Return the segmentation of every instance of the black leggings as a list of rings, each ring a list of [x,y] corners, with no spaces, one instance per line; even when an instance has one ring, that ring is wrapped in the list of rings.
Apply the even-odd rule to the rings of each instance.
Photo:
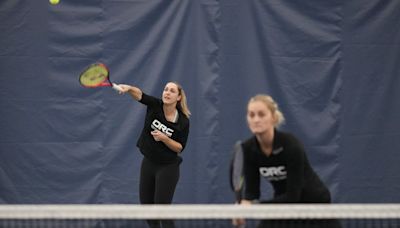
[[[140,200],[141,204],[171,204],[177,183],[179,179],[179,169],[180,161],[170,164],[158,164],[151,161],[143,157],[141,168],[140,181]],[[174,222],[171,220],[164,220],[160,221],[156,220],[147,221],[151,228],[157,228],[161,227],[165,228],[174,227]]]

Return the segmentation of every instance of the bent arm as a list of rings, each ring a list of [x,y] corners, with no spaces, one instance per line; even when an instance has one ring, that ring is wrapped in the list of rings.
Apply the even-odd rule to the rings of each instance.
[[[151,132],[152,135],[156,141],[160,141],[164,143],[168,148],[177,153],[179,153],[181,152],[183,148],[182,144],[165,135],[165,134],[160,131],[156,130],[155,130]]]
[[[183,148],[181,144],[181,143],[178,142],[168,137],[167,137],[163,142],[168,148],[177,153],[180,153],[181,152]]]

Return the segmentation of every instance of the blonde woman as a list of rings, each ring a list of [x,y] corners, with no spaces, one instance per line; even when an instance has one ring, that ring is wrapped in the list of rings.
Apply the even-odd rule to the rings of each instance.
[[[176,82],[168,82],[164,88],[161,99],[146,94],[140,89],[135,86],[120,84],[121,89],[121,93],[129,93],[134,99],[147,106],[147,110],[143,129],[137,143],[137,145],[144,157],[141,165],[140,184],[139,188],[140,192],[140,202],[143,204],[171,204],[176,186],[179,179],[179,167],[182,160],[180,156],[185,147],[189,132],[189,120],[190,112],[187,106],[187,102],[185,93],[181,86]],[[164,221],[148,221],[149,226],[153,228],[164,227],[175,227],[172,220]]]
[[[253,135],[241,144],[244,156],[244,177],[245,183],[243,199],[238,203],[246,205],[256,202],[267,203],[331,203],[331,198],[330,193],[328,189],[313,170],[307,158],[304,148],[297,138],[291,134],[277,129],[284,121],[284,117],[279,109],[277,104],[270,95],[259,94],[250,99],[247,106],[247,120],[248,126]],[[259,227],[319,227],[323,224],[323,227],[339,227],[337,221],[321,221],[324,222],[316,224],[306,221],[274,221],[261,221]],[[268,181],[273,187],[274,193],[272,198],[264,200],[260,200],[260,177]],[[243,225],[244,220],[234,220],[235,225]]]

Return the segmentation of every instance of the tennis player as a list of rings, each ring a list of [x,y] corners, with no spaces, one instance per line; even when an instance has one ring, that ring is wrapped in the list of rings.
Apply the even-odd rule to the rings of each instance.
[[[244,178],[245,182],[244,186],[243,199],[239,204],[248,205],[256,202],[265,203],[331,203],[331,197],[328,189],[311,167],[306,155],[304,148],[297,138],[291,134],[277,129],[284,121],[284,117],[279,109],[277,104],[271,96],[261,94],[253,97],[249,100],[247,108],[247,122],[253,136],[246,140],[241,144],[244,154]],[[301,221],[292,222],[285,226],[286,221],[266,220],[260,222],[259,227],[323,227],[341,227],[337,221],[322,221],[313,223]],[[274,193],[272,198],[265,200],[260,200],[260,177],[266,179],[273,187]],[[237,220],[233,221],[238,225],[243,225],[244,220]]]
[[[134,99],[147,106],[147,111],[144,126],[140,136],[137,142],[137,145],[144,157],[141,164],[140,183],[140,200],[141,204],[171,204],[176,186],[179,178],[179,167],[182,160],[179,155],[184,150],[187,140],[189,132],[189,120],[190,112],[187,105],[187,99],[184,91],[178,83],[174,82],[168,82],[164,88],[161,99],[145,94],[141,89],[130,85],[120,84],[121,89],[121,93],[129,93]],[[174,227],[174,223],[172,220],[148,221],[150,228],[169,227]]]

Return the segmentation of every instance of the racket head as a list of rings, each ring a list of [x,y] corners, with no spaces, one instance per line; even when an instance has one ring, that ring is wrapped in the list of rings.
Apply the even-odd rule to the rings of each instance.
[[[88,88],[92,88],[104,86],[112,86],[112,85],[109,79],[109,70],[104,63],[94,63],[89,66],[85,69],[83,70],[79,77],[79,81],[81,85]]]
[[[231,189],[235,192],[236,198],[236,199],[239,203],[242,197],[242,191],[244,184],[244,156],[241,141],[237,141],[239,142],[236,142],[233,148],[233,152],[230,171]]]

